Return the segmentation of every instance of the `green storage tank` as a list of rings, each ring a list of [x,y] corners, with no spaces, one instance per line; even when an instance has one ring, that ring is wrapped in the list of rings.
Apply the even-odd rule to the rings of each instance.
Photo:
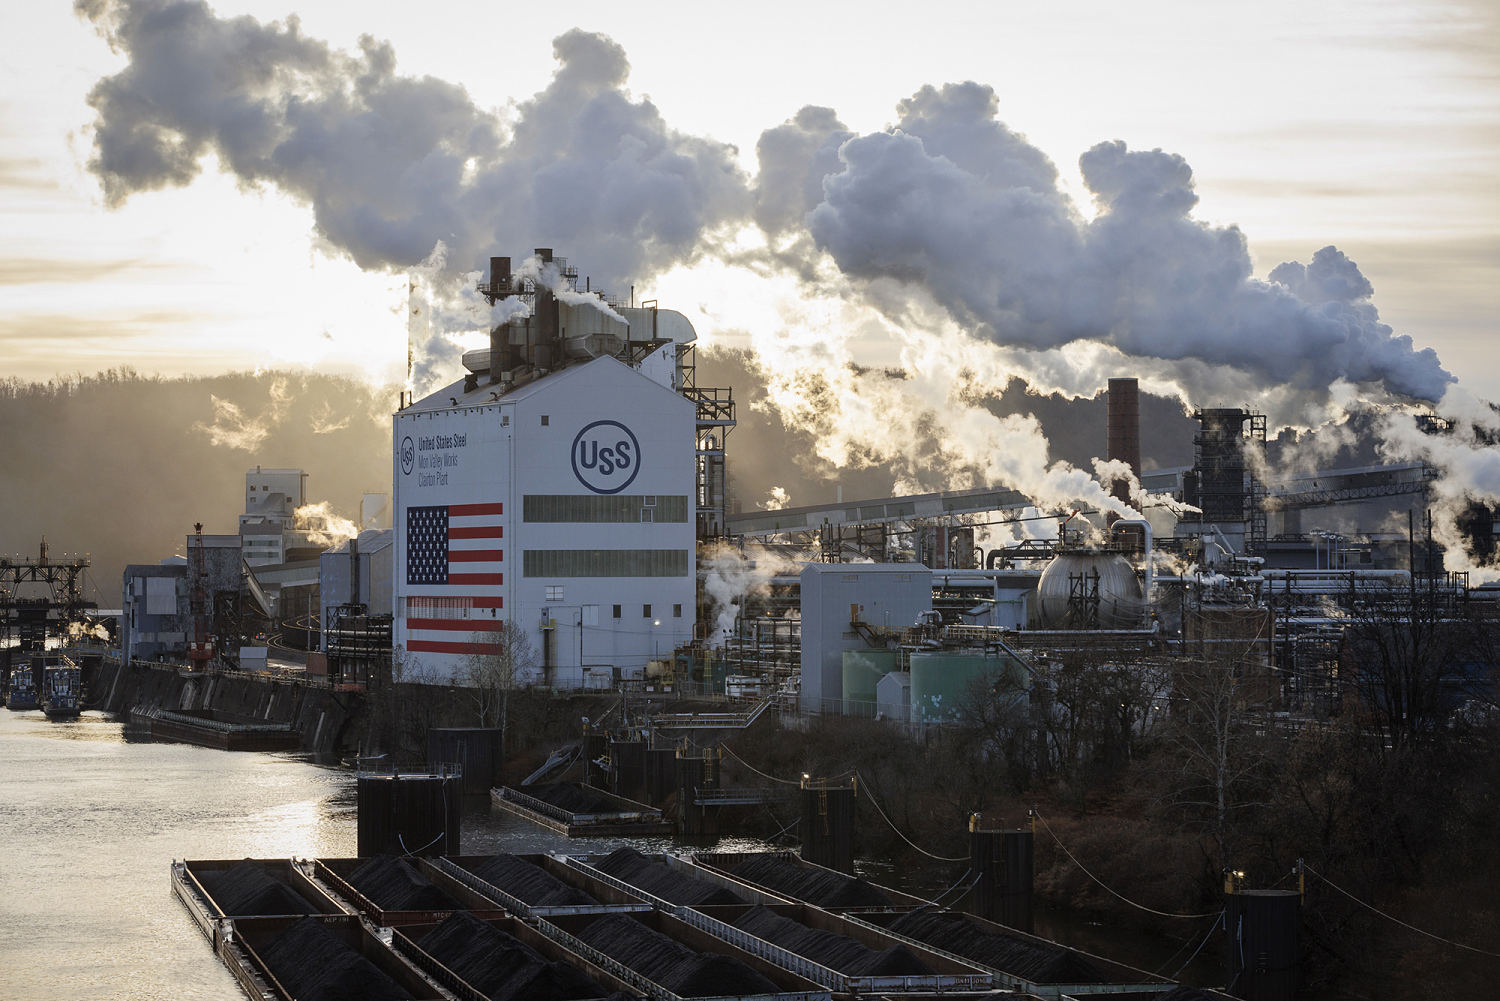
[[[876,686],[884,675],[899,668],[899,652],[888,650],[866,650],[862,651],[844,651],[842,655],[842,700],[874,704],[876,698]]]
[[[972,700],[973,686],[980,680],[1003,679],[1005,684],[1018,691],[1029,688],[1029,672],[1012,656],[1001,654],[913,652],[910,656],[912,720],[922,722],[954,721]]]

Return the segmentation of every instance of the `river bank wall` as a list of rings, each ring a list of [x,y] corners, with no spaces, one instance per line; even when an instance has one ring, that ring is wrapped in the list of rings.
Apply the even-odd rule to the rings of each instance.
[[[90,654],[79,656],[89,708],[123,714],[137,708],[182,711],[211,711],[247,721],[289,724],[300,734],[302,751],[326,757],[387,756],[404,765],[424,763],[429,729],[483,726],[507,728],[505,778],[520,780],[558,744],[577,738],[581,717],[601,717],[613,697],[521,691],[512,693],[504,722],[492,711],[482,720],[472,692],[460,687],[392,682],[388,679],[365,692],[336,691],[326,685],[304,678],[242,672],[196,672],[179,665],[137,661],[127,666],[114,657]]]

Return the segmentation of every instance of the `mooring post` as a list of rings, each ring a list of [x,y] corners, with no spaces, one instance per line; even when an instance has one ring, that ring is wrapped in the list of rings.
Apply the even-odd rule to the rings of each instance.
[[[1033,930],[1034,850],[1034,832],[1025,829],[1003,830],[983,830],[981,814],[975,813],[970,816],[970,865],[975,884],[975,907],[980,916],[1029,933]]]
[[[852,778],[847,786],[831,786],[823,779],[814,780],[804,773],[801,784],[802,808],[802,859],[848,874],[853,874],[854,807],[858,783]]]
[[[390,773],[361,772],[357,777],[357,855],[365,858],[381,854],[433,856],[460,853],[462,802],[461,770],[454,768],[448,770],[439,765],[438,769],[402,775],[394,767]]]
[[[1246,1001],[1294,1001],[1299,975],[1299,910],[1301,890],[1248,890],[1244,888],[1245,873],[1231,870],[1225,876],[1226,971],[1231,995]]]

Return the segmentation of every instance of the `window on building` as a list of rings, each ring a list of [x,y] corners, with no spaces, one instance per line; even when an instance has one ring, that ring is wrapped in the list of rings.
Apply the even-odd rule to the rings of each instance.
[[[641,510],[640,519],[642,523],[652,523],[654,520],[654,508],[644,507]]]
[[[540,420],[541,426],[549,426],[550,422],[550,415],[541,415]]]
[[[649,604],[643,604],[643,618],[652,618],[652,606]]]
[[[612,617],[615,619],[620,619],[622,615],[622,606],[618,604],[612,605]]]
[[[559,602],[564,600],[564,586],[560,585],[545,586],[545,600],[549,602]]]
[[[673,606],[673,618],[682,618],[682,605],[676,602]]]
[[[523,519],[527,522],[543,523],[588,522],[598,523],[648,521],[660,523],[686,523],[688,519],[688,497],[684,495],[528,495],[523,497]],[[649,518],[642,515],[643,508],[651,513]]]
[[[581,624],[587,626],[596,626],[598,622],[599,605],[595,604],[587,604],[581,606],[580,617]]]
[[[614,577],[685,577],[689,575],[689,550],[525,550],[522,557],[523,575],[528,578],[547,579]]]

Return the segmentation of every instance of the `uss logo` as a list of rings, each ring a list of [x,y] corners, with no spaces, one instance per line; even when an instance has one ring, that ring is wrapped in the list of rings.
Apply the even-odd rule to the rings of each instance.
[[[638,440],[630,429],[618,421],[600,420],[585,426],[573,440],[571,455],[572,468],[577,479],[592,492],[602,494],[613,494],[621,492],[633,482],[640,470],[641,456]]]

